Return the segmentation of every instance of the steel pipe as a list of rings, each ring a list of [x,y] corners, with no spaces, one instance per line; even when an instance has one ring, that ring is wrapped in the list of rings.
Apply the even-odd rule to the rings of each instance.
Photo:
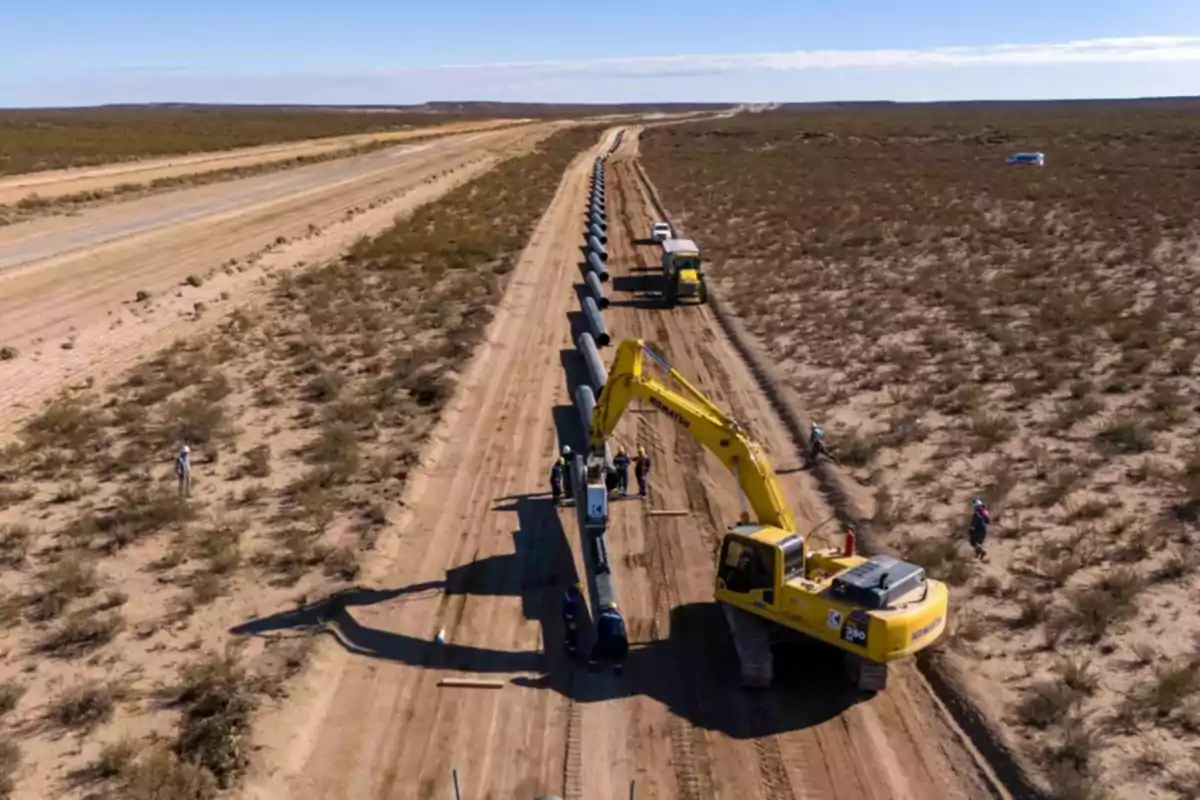
[[[582,303],[583,313],[590,329],[595,345],[602,347],[610,344],[611,338],[595,301],[592,297],[584,297]]]
[[[602,261],[608,261],[608,255],[604,247],[595,236],[589,236],[587,243],[590,249],[599,256]]]
[[[590,274],[594,273],[602,284],[608,281],[610,276],[606,267],[595,252],[588,252],[586,259],[587,266],[590,268]]]
[[[600,395],[607,380],[607,372],[599,353],[596,342],[590,333],[585,332],[579,335],[577,346],[584,359],[588,379],[591,388],[596,396]]]
[[[610,302],[605,293],[599,275],[594,271],[588,271],[585,281],[599,309],[605,309],[609,307]]]
[[[590,442],[591,425],[596,401],[592,387],[587,385],[580,385],[575,389],[574,400],[576,409],[579,414],[585,437]]]
[[[603,230],[608,229],[604,213],[592,210],[589,214],[589,224],[595,224]]]
[[[606,233],[598,226],[593,224],[589,226],[588,234],[596,238],[603,244],[607,244],[607,238]]]

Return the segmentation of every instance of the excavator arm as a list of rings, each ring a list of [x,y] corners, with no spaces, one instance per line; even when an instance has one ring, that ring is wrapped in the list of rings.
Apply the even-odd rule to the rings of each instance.
[[[593,451],[602,450],[632,400],[639,397],[672,418],[703,446],[719,459],[736,478],[744,501],[754,513],[759,523],[791,532],[796,532],[796,525],[773,469],[762,448],[743,426],[728,416],[659,356],[642,340],[624,340],[618,345],[616,357],[593,412],[589,443]],[[649,373],[647,369],[651,364],[662,372],[666,380]],[[749,522],[743,505],[743,522]]]

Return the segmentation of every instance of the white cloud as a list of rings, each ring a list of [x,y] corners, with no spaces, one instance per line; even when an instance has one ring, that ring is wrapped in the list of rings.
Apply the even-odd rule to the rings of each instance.
[[[428,100],[484,100],[582,102],[899,100],[903,101],[1200,95],[1200,36],[1149,36],[1083,40],[1054,43],[920,49],[823,50],[765,53],[675,55],[662,57],[449,65],[430,67],[383,66],[373,70],[347,69],[333,63],[307,69],[282,66],[250,73],[216,66],[168,67],[130,65],[108,70],[93,69],[84,74],[0,73],[0,106],[82,105],[110,102],[383,103],[417,103]]]
[[[689,76],[747,72],[788,72],[827,69],[992,66],[1047,66],[1110,63],[1170,63],[1200,61],[1200,36],[1147,36],[1097,39],[1053,43],[934,48],[930,49],[820,50],[768,53],[681,55],[661,57],[598,59],[570,61],[516,62],[484,64],[455,64],[428,68],[386,67],[376,70],[376,74],[397,77],[424,74],[486,75],[488,83],[580,77],[600,78]]]

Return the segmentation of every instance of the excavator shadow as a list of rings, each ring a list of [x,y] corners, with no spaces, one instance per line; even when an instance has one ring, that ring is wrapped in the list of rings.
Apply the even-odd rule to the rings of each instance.
[[[445,579],[392,589],[351,588],[315,603],[234,626],[232,634],[271,637],[324,634],[352,654],[420,668],[458,670],[482,675],[526,673],[510,680],[515,687],[556,691],[580,703],[601,702],[634,695],[649,697],[695,725],[737,738],[752,738],[815,726],[835,717],[859,699],[841,684],[840,661],[816,648],[800,650],[798,655],[777,654],[775,688],[749,691],[738,688],[739,673],[723,615],[714,602],[689,603],[671,610],[668,639],[633,643],[622,676],[588,671],[582,663],[567,659],[559,602],[561,590],[579,579],[559,510],[547,495],[524,494],[500,499],[495,511],[517,513],[514,553],[482,559],[447,570]],[[454,595],[520,595],[525,618],[539,622],[543,645],[536,650],[508,651],[456,642],[448,625],[448,642],[362,624],[359,608],[429,596],[441,594],[444,618],[453,614],[448,606]],[[583,614],[580,647],[585,655],[593,640],[590,618]],[[399,626],[403,623],[403,605],[387,616]]]
[[[637,275],[625,275],[613,276],[611,282],[614,291],[635,294],[647,294],[662,295],[662,276],[653,274],[639,274]]]
[[[776,685],[769,689],[746,690],[739,687],[740,675],[723,615],[716,603],[699,602],[679,606],[671,610],[669,638],[633,644],[620,677],[604,671],[591,672],[581,662],[564,671],[549,671],[538,677],[517,677],[511,682],[522,687],[556,691],[580,703],[602,702],[622,697],[643,696],[663,704],[675,715],[688,720],[692,725],[739,739],[749,739],[805,729],[834,719],[863,698],[845,687],[839,656],[805,651],[803,655],[776,653]]]

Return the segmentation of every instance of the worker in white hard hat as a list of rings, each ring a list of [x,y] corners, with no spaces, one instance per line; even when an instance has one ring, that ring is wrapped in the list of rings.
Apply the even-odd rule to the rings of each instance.
[[[191,476],[190,473],[190,447],[185,443],[181,448],[175,461],[175,471],[178,481],[178,491],[181,496],[186,496],[190,495]]]
[[[556,469],[552,469],[552,494],[553,492],[553,473],[558,472],[562,485],[565,490],[566,499],[569,503],[573,496],[573,489],[571,473],[571,465],[572,451],[569,446],[565,445],[561,448],[560,455],[555,464]],[[557,494],[554,501],[558,501]]]

